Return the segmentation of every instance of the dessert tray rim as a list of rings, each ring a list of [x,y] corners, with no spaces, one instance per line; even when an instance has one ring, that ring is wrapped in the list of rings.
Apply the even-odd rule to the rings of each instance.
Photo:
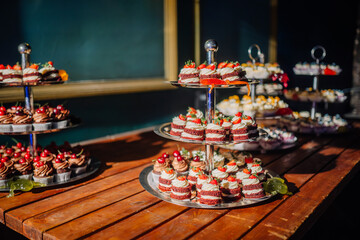
[[[37,82],[0,82],[0,88],[3,87],[17,87],[34,86],[53,85],[56,84],[63,84],[67,81],[41,81]]]
[[[166,83],[169,83],[174,86],[178,87],[193,88],[207,88],[205,89],[212,87],[212,85],[208,85],[196,83],[179,83],[178,80],[173,80],[175,81],[166,81]],[[236,84],[224,85],[220,85],[214,84],[213,87],[216,88],[239,88],[243,86],[245,85],[243,84]],[[250,85],[254,84],[258,84],[260,82],[257,80],[253,80],[255,81],[246,82]],[[243,81],[242,79],[241,81]]]

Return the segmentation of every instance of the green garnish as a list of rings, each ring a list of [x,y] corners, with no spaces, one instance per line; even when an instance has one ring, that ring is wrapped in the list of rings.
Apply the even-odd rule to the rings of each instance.
[[[8,185],[1,188],[9,187],[10,189],[9,194],[5,197],[10,198],[8,197],[13,197],[14,195],[15,190],[19,190],[25,192],[30,191],[35,187],[42,187],[46,185],[41,183],[40,183],[32,181],[33,180],[20,179],[18,179],[14,181],[10,181],[6,184]]]
[[[284,179],[276,177],[272,177],[274,178],[269,178],[265,183],[264,181],[263,185],[265,192],[275,195],[278,193],[284,195],[292,195],[292,193],[288,191],[288,188],[286,184]]]

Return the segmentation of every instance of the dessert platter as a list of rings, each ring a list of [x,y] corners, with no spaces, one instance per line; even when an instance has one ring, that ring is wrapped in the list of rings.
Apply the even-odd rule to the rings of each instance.
[[[315,102],[336,103],[342,103],[346,101],[347,97],[344,92],[343,90],[335,89],[329,89],[317,90],[313,91],[312,88],[308,88],[304,90],[300,90],[299,88],[295,88],[295,89],[284,90],[284,95],[286,99],[295,101],[308,102]]]
[[[39,64],[31,64],[30,60],[31,46],[26,43],[21,43],[18,48],[21,55],[21,67],[18,63],[12,68],[9,64],[4,70],[1,66],[1,86],[6,87],[17,87],[21,86],[24,88],[25,102],[24,106],[17,104],[7,108],[1,104],[0,111],[0,135],[29,135],[29,145],[18,142],[15,146],[0,145],[0,186],[2,191],[10,191],[12,196],[14,190],[21,190],[25,189],[30,190],[34,187],[41,187],[59,185],[79,180],[90,175],[99,169],[100,162],[91,158],[87,152],[80,145],[72,147],[66,142],[62,145],[58,146],[54,143],[42,149],[37,143],[37,134],[51,133],[67,129],[78,126],[81,121],[77,118],[70,115],[70,111],[62,105],[50,106],[47,104],[35,108],[32,86],[54,84],[61,83],[68,80],[68,74],[63,70],[56,70],[51,61],[43,65],[39,71]]]
[[[273,82],[269,83],[266,83],[255,85],[255,95],[277,96],[279,96],[283,94],[283,85],[279,83]],[[239,94],[244,95],[246,95],[248,90],[247,89],[244,85],[243,87],[240,87],[239,92]]]
[[[215,72],[215,60],[214,55],[218,48],[216,41],[209,40],[204,44],[207,52],[207,66],[201,66],[199,70],[210,69],[199,73],[199,81],[194,74],[195,65],[191,62],[185,64],[179,75],[178,86],[193,88],[189,84],[193,82],[207,91],[207,101],[205,115],[201,110],[189,107],[187,112],[174,117],[171,123],[166,123],[156,127],[154,132],[161,136],[175,141],[195,143],[205,145],[205,151],[201,150],[191,152],[184,149],[174,151],[172,155],[165,153],[154,162],[154,166],[149,166],[142,171],[139,178],[144,189],[155,196],[165,201],[184,206],[198,208],[230,208],[251,205],[271,198],[274,194],[266,194],[263,186],[267,186],[266,181],[277,174],[261,167],[261,162],[255,162],[253,158],[247,160],[249,164],[245,166],[245,157],[237,153],[231,152],[221,154],[215,150],[215,145],[254,141],[262,133],[258,131],[257,123],[250,117],[238,111],[232,118],[215,111],[215,99],[216,90],[220,88],[226,88],[230,85],[234,87],[249,83],[244,78],[244,72],[239,64],[235,62],[223,62],[218,65]],[[228,84],[219,84],[213,79],[220,79]],[[191,72],[184,71],[190,64]],[[186,80],[190,78],[195,78],[195,80]]]
[[[336,63],[330,64],[320,63],[320,67],[316,62],[309,63],[305,62],[298,62],[293,69],[294,73],[297,75],[318,75],[320,70],[320,75],[325,75],[330,76],[339,75],[342,70]]]

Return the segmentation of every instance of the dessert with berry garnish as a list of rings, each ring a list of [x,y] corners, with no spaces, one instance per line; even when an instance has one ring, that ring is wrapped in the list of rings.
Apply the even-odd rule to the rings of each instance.
[[[17,109],[12,119],[13,123],[12,125],[13,131],[14,132],[28,132],[32,130],[32,118],[23,110],[25,109]]]
[[[189,164],[192,159],[191,152],[190,152],[183,147],[179,152],[181,156],[185,159],[186,163],[187,161]]]
[[[199,168],[203,171],[207,170],[206,169],[206,163],[203,158],[202,160],[201,157],[199,155],[195,155],[190,163],[190,167],[195,168]]]
[[[247,140],[249,137],[248,135],[246,123],[242,122],[242,119],[240,118],[233,120],[231,130],[231,138],[235,141]]]
[[[180,155],[181,156],[174,157],[172,164],[172,165],[174,169],[177,173],[178,177],[179,176],[187,175],[188,173],[189,167],[187,161]]]
[[[51,164],[52,163],[42,162],[44,161],[39,161],[35,163],[34,172],[33,178],[35,182],[38,182],[47,185],[53,183],[54,175],[54,170]]]
[[[259,134],[258,133],[257,127],[258,129],[258,127],[254,120],[249,116],[245,115],[243,115],[242,118],[242,122],[246,124],[249,136],[249,138],[258,137]]]
[[[216,68],[216,63],[211,63],[213,64],[210,64],[205,67],[200,69],[200,76],[199,74],[200,82],[203,79],[220,79],[221,77]]]
[[[56,157],[56,156],[46,149],[45,149],[41,152],[40,156],[40,160],[44,162],[50,163],[57,158]]]
[[[12,158],[15,152],[13,148],[9,147],[10,148],[6,148],[2,155],[2,157],[5,157]]]
[[[235,161],[230,161],[230,162],[226,164],[226,171],[229,175],[233,175],[237,173],[239,169]]]
[[[201,110],[193,108],[194,107],[188,107],[187,113],[186,115],[186,119],[187,121],[191,121],[197,119],[202,119],[204,116],[203,112]]]
[[[186,62],[184,66],[180,71],[178,82],[181,83],[199,83],[199,70],[195,67],[195,63],[190,60],[187,62]]]
[[[12,118],[11,114],[7,113],[6,107],[2,106],[0,108],[0,131],[3,132],[11,132],[12,130]]]
[[[42,68],[38,71],[41,73],[42,77],[42,81],[61,81],[61,78],[59,74],[59,70],[55,69],[52,61],[50,61],[42,65]]]
[[[235,65],[238,64],[237,66],[239,66],[239,64],[237,63],[229,62],[231,63],[223,62],[218,65],[218,71],[224,81],[230,81],[228,82],[235,81],[239,81],[240,79],[239,75],[239,71],[235,70]]]
[[[186,139],[192,140],[196,140],[200,141],[204,140],[205,127],[203,121],[202,123],[201,119],[194,119],[196,120],[188,121],[186,124],[184,131],[181,135],[181,138]]]
[[[7,68],[2,64],[0,64],[0,82],[4,81],[3,80],[3,71]]]
[[[53,128],[64,128],[69,124],[70,118],[69,120],[70,111],[67,109],[62,105],[57,105],[57,107],[53,109],[53,120],[54,118],[53,124]]]
[[[1,162],[12,171],[14,172],[14,163],[11,159],[11,158],[7,156],[3,156],[1,159]]]
[[[162,171],[159,179],[159,183],[158,187],[160,191],[165,192],[170,192],[171,190],[172,181],[177,177],[177,175],[173,168],[168,168]]]
[[[165,160],[165,158],[161,156],[156,160],[154,160],[154,164],[152,174],[153,172],[153,178],[156,183],[158,183],[159,179],[160,176],[162,171],[170,167],[169,162]]]
[[[3,70],[2,73],[3,82],[10,83],[21,83],[22,81],[22,70],[20,66],[16,64],[13,67],[9,65],[6,66],[6,69]]]
[[[200,197],[199,202],[202,204],[211,205],[215,205],[220,204],[222,199],[221,197],[222,195],[217,180],[214,179],[207,183],[205,182],[202,186],[200,193]]]
[[[182,136],[181,135],[184,130],[186,123],[186,117],[184,115],[180,114],[180,115],[173,118],[172,121],[171,126],[170,135],[178,136]]]
[[[68,161],[65,159],[63,155],[59,154],[56,159],[52,161],[55,173],[55,178],[56,182],[62,182],[67,181],[70,179],[71,173],[71,169],[70,169]]]
[[[32,124],[35,131],[42,131],[50,129],[52,125],[51,120],[52,120],[46,112],[46,111],[45,107],[41,107],[37,109],[36,108],[35,112],[32,117],[33,117],[33,124]]]
[[[20,179],[23,179],[32,180],[33,174],[33,168],[31,163],[24,158],[21,158],[20,160],[15,163],[14,164],[14,168],[16,171],[16,177]]]
[[[211,173],[212,177],[220,180],[221,181],[227,178],[230,175],[227,172],[227,168],[222,166],[217,167],[219,168],[214,169]]]
[[[12,180],[13,176],[13,171],[2,162],[0,162],[0,186],[6,186],[7,183],[11,180]]]
[[[220,184],[220,188],[222,195],[223,199],[226,201],[235,201],[240,199],[241,197],[241,188],[239,184],[236,179],[232,176],[230,176],[226,179],[222,180]]]
[[[20,159],[24,158],[20,152],[15,152],[11,159],[11,160],[13,163],[17,163]]]
[[[38,70],[39,69],[39,65],[37,64],[33,64],[29,66],[30,67],[24,69],[23,72],[23,82],[26,83],[35,83],[40,81],[41,79],[41,75]]]
[[[256,176],[252,175],[250,175],[249,178],[246,178],[242,180],[243,189],[242,191],[244,195],[245,198],[261,198],[265,196],[265,194],[262,183],[260,181]]]
[[[253,164],[251,168],[251,172],[252,174],[256,174],[257,176],[261,181],[266,180],[265,170],[260,166],[262,165],[255,163],[257,164]]]
[[[242,183],[243,179],[249,178],[251,174],[251,170],[250,170],[246,168],[243,169],[243,170],[236,173],[236,178],[239,183]]]
[[[200,197],[200,195],[201,189],[203,184],[206,183],[210,182],[212,179],[207,175],[203,173],[199,174],[197,179],[196,186],[197,196]]]
[[[185,176],[179,176],[173,180],[172,181],[171,191],[170,196],[172,199],[179,200],[190,200],[191,196],[191,187]]]
[[[222,142],[226,140],[226,130],[221,126],[222,122],[221,120],[217,119],[213,122],[215,123],[209,123],[206,127],[205,131],[206,135],[205,140],[211,142]]]
[[[87,168],[88,164],[88,160],[87,160],[85,155],[80,152],[81,153],[75,154],[76,153],[71,154],[71,156],[68,160],[71,170],[77,175],[85,172]]]
[[[198,177],[198,175],[203,174],[203,172],[201,168],[199,167],[190,167],[189,175],[187,177],[188,181],[190,185],[196,185]]]
[[[231,119],[229,118],[225,118],[221,119],[223,120],[222,126],[225,130],[226,134],[226,137],[229,138],[230,136],[230,132],[232,124]]]

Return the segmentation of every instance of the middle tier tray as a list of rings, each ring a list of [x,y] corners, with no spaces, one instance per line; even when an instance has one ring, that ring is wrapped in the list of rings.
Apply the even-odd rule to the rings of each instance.
[[[256,141],[258,137],[254,138],[250,138],[245,140],[233,141],[223,141],[219,142],[213,141],[209,141],[201,140],[203,141],[195,140],[184,139],[179,136],[175,136],[170,134],[171,127],[171,123],[169,122],[170,123],[165,123],[157,126],[154,128],[154,132],[158,135],[165,138],[172,140],[183,142],[198,144],[211,145],[221,145],[234,144],[238,143]],[[259,136],[264,136],[268,134],[260,129],[259,130]]]
[[[180,83],[177,81],[169,81],[169,83],[173,85],[173,86],[189,88],[205,88],[207,89],[212,87],[215,88],[238,88],[242,86],[244,86],[244,84],[219,84],[209,85],[197,83]],[[258,84],[260,81],[257,80],[249,81],[247,79],[241,81],[245,81],[249,84]]]

